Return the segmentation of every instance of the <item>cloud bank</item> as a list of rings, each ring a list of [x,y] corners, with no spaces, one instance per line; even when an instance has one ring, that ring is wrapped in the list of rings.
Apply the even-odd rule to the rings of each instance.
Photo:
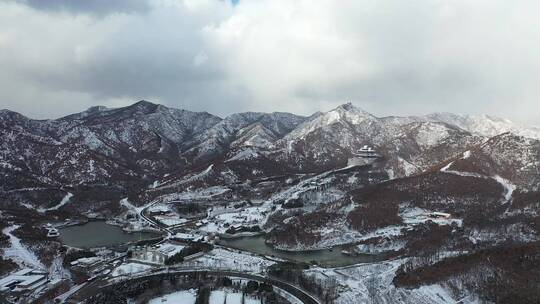
[[[389,1],[357,0],[329,1],[245,0],[237,2],[210,0],[139,0],[131,1],[0,0],[0,108],[8,108],[36,118],[50,118],[81,110],[93,105],[120,106],[144,99],[196,111],[204,110],[220,115],[243,111],[285,111],[307,114],[349,101],[378,115],[401,114],[419,114],[438,111],[495,115],[540,125],[540,51],[539,2],[530,0],[517,3],[500,0],[439,0]]]

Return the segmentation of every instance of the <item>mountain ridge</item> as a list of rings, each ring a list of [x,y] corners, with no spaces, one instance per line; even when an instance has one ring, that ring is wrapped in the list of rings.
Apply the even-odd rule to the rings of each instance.
[[[487,117],[485,125],[490,126],[497,121],[496,128],[481,127],[481,133],[470,129],[474,126],[483,126],[477,119],[462,115],[444,114],[429,114],[425,116],[395,116],[377,117],[349,103],[344,104],[326,112],[318,112],[308,117],[282,112],[263,113],[259,112],[247,112],[232,114],[223,118],[204,112],[194,112],[173,108],[143,100],[126,107],[112,108],[98,106],[53,120],[35,120],[18,113],[7,110],[0,112],[0,136],[3,140],[5,153],[0,159],[11,167],[29,171],[30,175],[41,176],[45,179],[75,180],[75,176],[85,182],[94,182],[119,174],[125,181],[136,177],[155,178],[177,170],[190,170],[229,157],[231,153],[240,153],[245,148],[254,149],[250,161],[263,157],[272,160],[294,172],[311,172],[333,169],[346,166],[348,160],[363,144],[375,147],[385,159],[382,169],[392,177],[406,176],[426,170],[435,164],[471,148],[492,137],[482,134],[503,131],[519,135],[536,135],[533,128],[525,129],[506,120]],[[69,168],[77,158],[56,159],[54,155],[74,155],[75,151],[85,160],[87,171],[97,170],[86,178],[84,172],[70,176],[59,172],[74,172]],[[461,120],[472,123],[453,123]],[[38,146],[45,143],[50,146]]]
[[[384,302],[416,303],[424,296],[404,295],[415,288],[441,284],[461,293],[486,294],[491,283],[476,283],[498,269],[496,264],[482,264],[485,259],[466,260],[481,250],[497,251],[498,245],[509,244],[518,249],[540,243],[540,140],[534,138],[534,128],[523,128],[507,120],[488,117],[466,117],[449,114],[377,117],[349,103],[307,117],[283,112],[264,113],[252,112],[236,113],[223,118],[204,112],[193,112],[142,101],[129,106],[113,109],[98,107],[53,120],[33,120],[15,112],[0,111],[0,213],[8,222],[35,230],[41,229],[42,223],[85,222],[96,218],[112,221],[126,230],[137,231],[150,228],[147,220],[139,215],[146,209],[159,211],[145,214],[164,225],[171,219],[186,225],[170,226],[170,230],[210,236],[257,230],[267,245],[283,251],[329,250],[357,256],[388,254],[391,260],[368,264],[375,269],[394,265],[383,274],[389,287],[394,281],[407,288],[392,287],[396,294],[385,294]],[[459,257],[463,269],[451,269],[422,278],[425,269],[444,269],[454,255]],[[55,242],[45,237],[39,243],[46,247]],[[475,283],[467,288],[461,278],[468,278]],[[206,220],[191,221],[192,216],[206,216]],[[510,256],[516,261],[524,260],[519,253]],[[21,236],[25,242],[37,240]],[[484,272],[474,272],[476,266]]]

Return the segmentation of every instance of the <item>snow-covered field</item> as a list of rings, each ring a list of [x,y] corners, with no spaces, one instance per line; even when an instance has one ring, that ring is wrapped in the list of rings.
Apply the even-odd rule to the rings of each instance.
[[[38,211],[42,213],[46,212],[47,211],[57,210],[68,203],[71,199],[73,196],[73,194],[68,192],[58,204],[52,207],[48,208],[39,208]]]
[[[149,301],[149,304],[171,303],[178,304],[194,304],[196,299],[196,290],[192,289],[190,290],[180,291],[169,294],[153,299]]]
[[[130,275],[140,273],[151,269],[153,267],[151,266],[132,262],[132,263],[123,264],[117,267],[112,271],[111,275],[112,277],[116,277],[126,275]]]
[[[187,222],[187,220],[183,218],[179,218],[178,216],[155,216],[155,219],[161,223],[167,226],[175,226],[183,224]]]
[[[506,241],[534,242],[540,240],[540,237],[536,230],[527,225],[521,223],[517,223],[499,227],[493,227],[481,229],[473,229],[469,231],[468,239],[475,244],[481,242],[492,242],[496,244],[504,243]]]
[[[312,244],[308,245],[302,243],[281,245],[283,244],[275,244],[276,248],[291,251],[298,251],[324,249],[346,244],[358,242],[377,237],[393,239],[402,235],[402,229],[410,228],[429,220],[439,225],[450,225],[454,224],[458,226],[462,226],[462,219],[453,217],[445,218],[443,217],[429,216],[434,213],[432,211],[419,208],[412,208],[405,204],[400,205],[400,215],[405,225],[396,225],[384,227],[370,231],[358,231],[351,228],[348,222],[344,219],[335,219],[334,221],[327,223],[325,227],[319,229],[314,232],[320,235],[320,240]],[[396,250],[404,245],[400,243],[394,247],[390,246],[388,250]]]
[[[417,304],[448,304],[457,302],[451,295],[449,291],[440,285],[436,284],[415,289],[407,289],[395,287],[392,282],[397,268],[406,260],[394,260],[385,262],[369,264],[363,264],[342,268],[331,269],[315,268],[307,271],[308,274],[315,276],[324,282],[326,280],[337,280],[340,286],[335,304],[357,304],[380,303]]]
[[[50,267],[49,268],[49,279],[70,279],[71,275],[70,271],[63,266],[63,261],[62,257],[59,255],[54,258],[54,259]]]
[[[138,207],[134,206],[131,202],[129,202],[128,198],[124,198],[120,200],[120,205],[128,209],[129,210],[134,211],[135,213],[139,213],[146,207],[144,206]]]
[[[262,304],[262,301],[259,299],[255,299],[246,295],[243,302],[242,299],[242,293],[236,292],[229,292],[225,290],[218,290],[212,292],[209,300],[209,304],[221,304],[225,303],[230,304],[243,304],[241,303],[250,304]]]
[[[225,193],[231,191],[231,189],[227,187],[223,186],[213,186],[211,187],[198,189],[191,191],[184,191],[180,193],[176,193],[167,195],[162,197],[161,199],[166,201],[183,200],[207,199],[209,199]]]
[[[232,304],[262,304],[262,300],[253,298],[247,295],[243,297],[242,293],[224,290],[217,290],[211,292],[209,300],[209,304],[225,304],[223,303]],[[150,300],[149,304],[171,303],[178,304],[194,304],[196,299],[196,290],[192,289],[191,290],[181,291],[176,292],[166,295]]]
[[[325,178],[332,172],[330,171],[323,173],[301,181],[296,185],[288,188],[282,191],[275,194],[271,197],[269,201],[273,202],[280,201],[286,201],[292,199],[297,199],[301,194],[311,190],[315,190],[319,186],[324,184],[329,181]]]
[[[253,254],[236,250],[220,248],[216,248],[209,253],[197,259],[184,262],[182,266],[203,267],[225,269],[255,273],[260,273],[270,265],[274,264],[274,262]]]
[[[435,214],[434,211],[427,210],[417,207],[409,207],[403,203],[400,207],[400,212],[399,214],[405,224],[412,226],[429,221],[431,221],[439,225],[450,225],[455,224],[461,227],[462,225],[462,219],[450,217],[447,218],[443,217],[430,217],[431,214]]]
[[[270,209],[266,206],[259,206],[257,207],[252,207],[240,209],[231,209],[230,212],[219,214],[214,217],[208,224],[200,228],[201,231],[210,232],[225,233],[228,227],[237,225],[252,226],[262,224],[262,223],[266,217],[262,214]]]
[[[10,240],[10,247],[4,248],[4,258],[9,258],[15,261],[19,266],[24,267],[30,267],[36,269],[45,270],[46,268],[42,262],[38,258],[35,254],[24,245],[22,244],[20,239],[13,235],[12,232],[19,228],[18,224],[4,228],[2,231],[2,233],[8,236]]]

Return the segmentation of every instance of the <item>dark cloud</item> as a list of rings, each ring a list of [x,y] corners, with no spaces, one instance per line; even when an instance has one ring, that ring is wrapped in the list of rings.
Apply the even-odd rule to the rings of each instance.
[[[77,14],[91,14],[104,15],[112,13],[125,13],[144,12],[150,10],[150,5],[149,0],[10,0],[23,3],[35,9],[47,11],[64,11]]]
[[[268,0],[238,2],[209,0],[87,1],[32,1],[26,2],[0,1],[0,107],[20,111],[34,117],[55,117],[96,104],[121,106],[142,98],[192,110],[204,110],[220,115],[243,111],[287,111],[308,114],[350,101],[378,115],[421,114],[437,111],[490,114],[540,124],[537,84],[540,80],[540,29],[534,26],[540,10],[540,2],[530,0],[520,5],[501,0],[473,2],[467,0],[443,1],[421,0],[406,4],[399,1],[346,0],[342,1]],[[115,12],[136,12],[132,14],[111,14]],[[55,14],[65,10],[74,14]]]

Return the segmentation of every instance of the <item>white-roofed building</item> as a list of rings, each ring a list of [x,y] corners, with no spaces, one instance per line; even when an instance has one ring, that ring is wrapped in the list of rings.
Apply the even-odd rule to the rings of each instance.
[[[46,284],[47,282],[47,273],[38,270],[30,269],[23,269],[0,279],[0,292],[5,292],[14,291],[12,292],[30,291],[34,290]]]
[[[149,246],[141,246],[131,247],[132,255],[131,260],[144,263],[150,264],[161,265],[165,264],[167,259],[182,251],[185,247],[184,245],[169,243],[164,243],[159,245]]]
[[[70,263],[70,265],[73,269],[83,271],[89,273],[95,272],[100,270],[104,265],[104,261],[102,258],[98,257],[89,257],[85,258],[81,258],[74,261]]]
[[[365,145],[364,144],[355,154],[354,152],[352,157],[348,159],[348,166],[360,166],[373,164],[377,159],[381,158],[381,157],[371,146]]]

